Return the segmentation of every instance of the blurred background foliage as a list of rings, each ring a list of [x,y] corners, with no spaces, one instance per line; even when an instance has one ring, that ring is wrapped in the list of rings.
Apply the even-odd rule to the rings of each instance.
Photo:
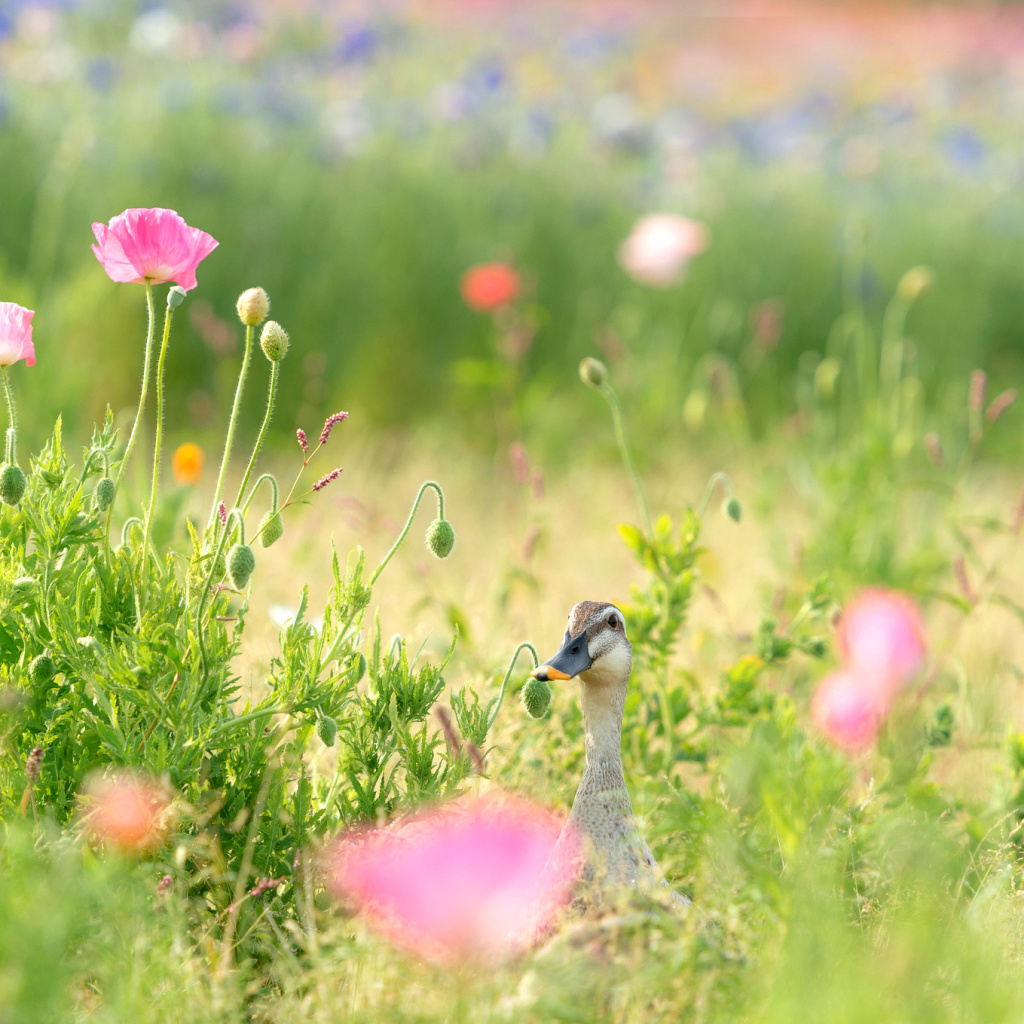
[[[79,434],[108,403],[125,410],[135,403],[145,319],[142,289],[114,288],[90,253],[90,226],[132,206],[169,206],[222,242],[203,265],[169,361],[170,426],[180,436],[215,445],[236,374],[242,336],[232,305],[241,289],[261,283],[292,338],[276,425],[279,441],[340,407],[372,426],[470,431],[484,449],[496,441],[486,363],[494,357],[494,327],[461,303],[458,278],[473,262],[508,259],[524,274],[533,339],[516,399],[533,441],[553,457],[566,428],[601,413],[574,390],[573,367],[584,354],[602,354],[635,404],[638,439],[720,431],[742,439],[775,435],[798,412],[801,366],[825,351],[834,323],[854,303],[874,331],[903,273],[919,264],[934,270],[934,284],[912,308],[906,327],[928,417],[963,409],[967,373],[985,366],[997,388],[1020,377],[1024,339],[1024,195],[1021,191],[1024,15],[1013,5],[888,6],[725,4],[713,11],[689,4],[351,3],[145,3],[128,0],[0,1],[0,294],[35,309],[39,367],[21,382],[27,441],[37,448],[59,410]],[[615,263],[615,250],[637,216],[659,208],[708,223],[712,242],[680,286],[657,291],[632,282]],[[695,388],[709,399],[706,414],[683,416]],[[542,412],[554,402],[562,420],[548,437]],[[254,396],[245,413],[254,428],[263,410]]]

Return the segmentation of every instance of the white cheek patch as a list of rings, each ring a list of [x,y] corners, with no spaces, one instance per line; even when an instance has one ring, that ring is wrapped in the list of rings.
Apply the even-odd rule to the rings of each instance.
[[[583,674],[592,682],[600,682],[621,680],[627,673],[630,667],[630,653],[627,647],[616,643],[613,647],[603,649],[599,646],[588,647],[588,651],[594,660],[593,666]]]

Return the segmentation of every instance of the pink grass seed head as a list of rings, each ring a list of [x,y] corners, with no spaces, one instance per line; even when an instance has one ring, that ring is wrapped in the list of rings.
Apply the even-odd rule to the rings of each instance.
[[[161,208],[131,208],[112,218],[108,225],[93,223],[92,228],[98,244],[90,247],[112,281],[123,283],[158,283],[173,281],[186,291],[196,288],[196,268],[219,244],[212,236],[187,224],[175,211]]]
[[[637,282],[656,287],[668,287],[682,280],[691,259],[706,250],[710,241],[709,229],[700,222],[674,214],[656,213],[641,217],[634,225],[629,235],[618,249],[617,258],[622,269]]]
[[[870,588],[861,592],[843,611],[837,633],[838,648],[845,665],[860,676],[872,682],[887,699],[891,698],[919,672],[924,662],[926,644],[922,617],[915,603],[904,595],[879,588]]]
[[[522,799],[492,797],[463,800],[392,825],[381,831],[347,833],[334,842],[327,871],[328,885],[336,896],[352,902],[376,930],[415,954],[450,960],[485,959],[511,955],[529,944],[568,901],[576,875],[577,851],[564,841],[555,850],[562,824],[546,811]]]
[[[35,356],[33,343],[31,322],[34,315],[33,311],[11,302],[0,302],[0,366],[9,366],[24,358],[28,366],[35,365]]]
[[[850,670],[842,669],[827,676],[819,685],[812,700],[812,714],[817,727],[829,740],[844,751],[855,753],[862,751],[875,743],[882,722],[887,712],[887,706],[884,695],[867,679]]]

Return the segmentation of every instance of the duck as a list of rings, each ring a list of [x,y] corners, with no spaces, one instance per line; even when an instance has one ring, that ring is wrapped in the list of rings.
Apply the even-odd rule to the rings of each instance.
[[[549,682],[578,678],[584,722],[585,765],[572,807],[556,846],[555,857],[573,849],[580,860],[580,880],[594,894],[610,886],[663,893],[677,909],[690,904],[689,898],[671,891],[638,827],[624,775],[621,757],[622,720],[632,665],[632,648],[621,609],[607,601],[582,601],[573,606],[558,653],[532,671],[535,678]]]

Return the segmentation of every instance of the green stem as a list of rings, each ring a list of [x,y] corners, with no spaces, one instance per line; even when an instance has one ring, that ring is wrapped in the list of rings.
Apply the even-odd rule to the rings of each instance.
[[[625,466],[630,477],[640,509],[646,532],[648,536],[653,536],[653,530],[648,507],[639,477],[627,444],[619,401],[615,392],[606,381],[600,386],[600,390],[606,399],[611,409],[616,440]]]
[[[16,465],[17,428],[17,416],[11,388],[7,366],[2,366],[2,375],[10,425],[6,437],[6,460],[9,464]]]
[[[530,642],[522,642],[515,650],[511,658],[504,676],[499,692],[488,720],[485,732],[489,732],[494,723],[502,705],[507,685],[520,652],[525,649],[530,650],[535,670],[539,665],[539,657],[536,650]]]
[[[206,529],[207,534],[214,523],[222,493],[234,437],[235,430],[251,356],[253,335],[253,326],[247,325],[243,358],[230,417],[222,460]]]
[[[273,474],[269,473],[265,473],[257,479],[248,497],[242,507],[243,513],[247,513],[250,506],[261,484],[265,482],[269,481],[272,492],[272,511],[278,511],[279,491],[277,481]]]
[[[144,363],[142,387],[134,424],[115,478],[115,486],[119,487],[139,430],[147,397],[153,344],[155,337],[155,314],[151,284],[147,281],[145,285],[148,313],[148,328]],[[108,511],[108,525],[110,515]]]
[[[168,306],[166,310],[162,341],[157,366],[156,395],[157,411],[151,495],[145,521],[142,550],[142,560],[140,568],[140,592],[144,587],[147,571],[149,546],[158,491],[163,430],[164,406],[164,378],[165,360],[173,314],[172,307]]]
[[[438,518],[444,520],[444,497],[440,485],[434,481],[426,481],[419,490],[415,498],[411,509],[404,526],[398,537],[370,578],[369,583],[371,587],[378,578],[390,560],[401,545],[409,530],[422,497],[427,488],[433,488],[438,494]]]
[[[206,670],[206,654],[203,639],[204,632],[202,619],[214,572],[222,554],[227,540],[231,533],[232,520],[236,518],[239,522],[241,531],[244,531],[244,520],[241,512],[237,509],[233,509],[228,515],[223,532],[219,537],[217,547],[211,557],[210,566],[203,584],[198,604],[196,618],[196,636],[200,655],[201,677],[205,682]],[[194,698],[189,705],[189,714],[192,709]],[[197,687],[195,694],[199,692]]]
[[[272,361],[271,366],[271,372],[268,399],[266,411],[252,454],[241,483],[235,503],[236,507],[240,506],[252,472],[264,442],[273,411],[279,379],[280,361]]]
[[[717,484],[721,483],[727,494],[727,500],[731,500],[734,496],[731,479],[725,472],[716,472],[711,477],[706,488],[700,509],[697,516],[698,520],[702,519],[707,509],[715,488]]]

